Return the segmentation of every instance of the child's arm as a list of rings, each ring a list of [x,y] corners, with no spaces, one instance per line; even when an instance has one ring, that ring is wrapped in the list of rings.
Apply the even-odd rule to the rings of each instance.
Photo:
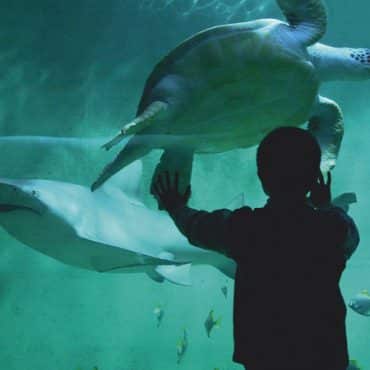
[[[186,206],[190,195],[190,185],[183,195],[178,192],[178,174],[175,173],[174,184],[171,184],[170,178],[167,172],[165,178],[159,177],[154,187],[154,194],[157,199],[170,215],[176,225],[183,235],[187,237],[190,243],[196,246],[217,251],[231,256],[232,252],[228,247],[231,243],[232,236],[237,234],[236,227],[238,223],[233,220],[238,219],[240,214],[246,215],[252,212],[250,208],[244,207],[236,211],[231,211],[226,209],[222,209],[211,212],[199,211]]]
[[[226,209],[213,211],[214,212],[199,211],[186,206],[182,206],[168,212],[178,228],[184,236],[186,236],[190,243],[203,248],[210,249],[226,254],[226,243],[228,231],[228,225],[232,212]]]

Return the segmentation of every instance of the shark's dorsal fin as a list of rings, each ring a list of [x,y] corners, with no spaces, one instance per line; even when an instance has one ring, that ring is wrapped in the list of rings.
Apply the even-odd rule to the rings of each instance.
[[[113,176],[101,187],[107,190],[112,187],[120,189],[123,192],[130,197],[137,198],[139,197],[140,189],[140,185],[142,177],[142,160],[137,160],[117,173]]]
[[[181,285],[188,286],[192,285],[189,272],[190,272],[191,263],[187,263],[180,265],[160,265],[155,268],[155,271],[161,276],[167,280],[173,283]]]

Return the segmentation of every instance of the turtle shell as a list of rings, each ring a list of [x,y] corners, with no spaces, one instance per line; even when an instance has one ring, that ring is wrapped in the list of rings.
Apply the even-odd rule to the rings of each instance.
[[[254,145],[269,131],[275,127],[285,125],[301,125],[307,120],[318,92],[319,81],[315,68],[308,58],[306,49],[290,37],[288,41],[284,40],[286,24],[276,20],[259,20],[257,21],[215,27],[199,33],[181,44],[166,56],[154,69],[147,81],[138,110],[139,114],[151,103],[157,100],[170,103],[169,113],[138,134],[162,134],[186,137],[187,143],[198,152],[217,152]]]

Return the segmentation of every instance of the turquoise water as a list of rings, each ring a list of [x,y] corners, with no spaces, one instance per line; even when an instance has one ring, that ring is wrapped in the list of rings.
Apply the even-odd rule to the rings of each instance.
[[[117,370],[165,370],[169,369],[228,370],[242,368],[231,362],[232,348],[232,300],[233,282],[212,267],[194,267],[191,272],[193,283],[192,287],[181,287],[168,282],[156,283],[143,274],[101,274],[68,266],[43,255],[17,241],[1,229],[0,239],[0,368],[6,370]],[[135,0],[17,1],[3,1],[1,3],[0,41],[0,119],[1,135],[36,135],[63,137],[109,137],[134,116],[143,85],[154,64],[180,41],[203,28],[217,24],[263,17],[282,17],[274,1],[190,0]],[[361,245],[348,265],[342,280],[342,289],[346,302],[363,289],[370,289],[369,208],[370,171],[369,167],[370,113],[370,82],[337,82],[323,85],[320,93],[338,102],[344,111],[346,132],[337,166],[334,172],[333,195],[351,191],[356,192],[359,201],[350,210],[360,229]],[[22,142],[12,145],[0,141],[1,176],[12,178],[37,178],[64,181],[89,186],[112,155],[96,148],[72,148],[61,145],[39,146]],[[248,205],[259,206],[266,200],[257,181],[254,160],[255,150],[251,149],[197,157],[193,173],[193,189],[192,206],[210,210],[225,206],[236,196],[244,192]],[[329,28],[323,41],[336,46],[370,47],[368,28],[369,5],[367,1],[328,0]],[[370,369],[370,319],[348,309],[347,324],[351,358],[357,360],[362,369]],[[155,204],[148,192],[150,177],[159,155],[155,152],[143,158],[144,174],[140,189],[145,204],[154,209]],[[208,339],[203,324],[211,308],[217,317],[222,317],[220,328],[214,330]],[[181,362],[177,364],[176,348],[185,328],[188,334],[188,348]],[[154,310],[159,303],[164,307],[163,319],[158,329]],[[228,288],[227,299],[220,290],[225,284]]]

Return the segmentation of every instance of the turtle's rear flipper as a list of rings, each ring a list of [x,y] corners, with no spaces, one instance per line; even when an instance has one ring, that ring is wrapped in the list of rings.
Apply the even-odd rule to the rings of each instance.
[[[153,175],[150,190],[151,194],[153,194],[153,186],[159,175],[164,174],[167,170],[171,177],[177,172],[179,173],[179,190],[182,195],[188,186],[190,185],[194,152],[191,150],[175,149],[171,148],[164,151],[157,166]],[[163,209],[163,208],[159,203],[159,209]]]
[[[319,96],[319,99],[314,111],[310,119],[308,128],[311,133],[315,136],[319,143],[322,151],[321,170],[324,172],[330,171],[335,166],[343,135],[344,132],[343,117],[342,113],[338,105],[332,100]]]
[[[277,0],[278,5],[283,12],[290,26],[289,31],[294,33],[294,38],[302,43],[303,45],[308,46],[312,45],[318,41],[325,33],[327,25],[327,15],[325,7],[322,0]]]

